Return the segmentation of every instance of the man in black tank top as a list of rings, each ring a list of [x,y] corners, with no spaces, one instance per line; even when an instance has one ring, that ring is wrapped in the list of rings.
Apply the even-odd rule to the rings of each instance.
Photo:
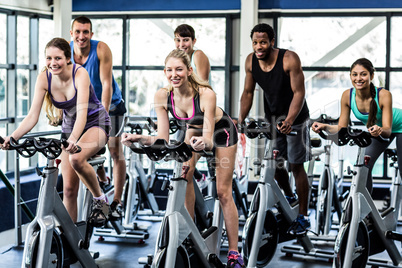
[[[299,56],[294,52],[274,47],[275,36],[273,28],[266,24],[262,23],[255,26],[251,32],[252,43],[254,52],[248,55],[245,65],[246,71],[244,90],[241,97],[239,118],[237,123],[242,124],[251,109],[256,83],[264,90],[264,106],[265,118],[268,122],[276,125],[280,133],[276,141],[276,147],[279,151],[281,158],[288,160],[292,172],[295,178],[297,192],[299,200],[299,215],[289,230],[289,234],[298,235],[305,234],[310,227],[310,223],[307,214],[308,204],[307,204],[309,189],[307,175],[302,164],[310,159],[310,152],[308,126],[309,112],[305,99],[304,77]],[[276,167],[275,178],[287,196],[289,202],[295,201],[297,197],[292,192],[289,182],[289,178],[286,168]],[[292,129],[298,132],[297,136],[287,136]],[[282,121],[282,126],[277,125],[278,121]]]

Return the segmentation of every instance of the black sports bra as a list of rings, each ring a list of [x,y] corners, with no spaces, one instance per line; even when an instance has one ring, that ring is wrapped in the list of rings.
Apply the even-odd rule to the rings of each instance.
[[[191,125],[203,125],[204,119],[204,113],[201,111],[200,106],[200,97],[198,91],[196,94],[193,98],[193,113],[191,117],[185,118],[178,117],[175,111],[174,105],[173,92],[171,91],[167,99],[167,106],[169,111],[175,119],[181,122]]]

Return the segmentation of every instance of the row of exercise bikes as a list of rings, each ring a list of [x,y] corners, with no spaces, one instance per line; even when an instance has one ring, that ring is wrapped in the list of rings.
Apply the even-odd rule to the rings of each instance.
[[[44,138],[27,138],[18,142],[11,140],[11,147],[24,157],[31,157],[39,152],[47,158],[47,166],[41,170],[37,169],[37,173],[42,179],[35,219],[30,223],[26,235],[22,267],[66,267],[78,261],[83,267],[98,267],[95,260],[100,254],[88,251],[92,234],[101,237],[133,238],[145,241],[149,236],[148,227],[138,226],[136,219],[143,216],[142,208],[148,208],[148,214],[161,221],[154,252],[138,261],[145,267],[226,267],[219,256],[225,240],[225,230],[222,213],[216,193],[214,168],[213,153],[208,151],[198,152],[208,160],[208,194],[194,183],[196,194],[195,222],[184,207],[184,200],[187,182],[185,176],[188,169],[182,164],[192,157],[192,148],[183,142],[158,140],[150,146],[133,144],[127,154],[127,178],[124,193],[124,213],[122,219],[110,222],[103,228],[95,228],[87,221],[92,199],[87,189],[80,187],[79,220],[76,224],[69,217],[56,188],[60,153],[63,140]],[[381,212],[376,207],[374,201],[365,186],[368,174],[367,161],[364,152],[372,138],[368,132],[353,127],[343,128],[336,134],[319,133],[326,145],[321,146],[321,139],[312,140],[312,159],[308,164],[307,170],[312,200],[315,205],[315,227],[312,232],[301,236],[292,236],[286,232],[298,214],[298,202],[290,203],[274,179],[277,152],[273,150],[278,130],[263,120],[250,119],[241,130],[249,139],[262,138],[267,139],[263,159],[255,162],[252,169],[259,170],[259,181],[250,203],[247,199],[247,190],[242,189],[240,180],[247,180],[247,176],[233,179],[233,194],[239,209],[246,219],[240,239],[242,241],[241,252],[248,267],[266,267],[272,259],[280,243],[293,240],[298,242],[291,245],[287,243],[280,250],[288,256],[301,255],[333,261],[333,267],[402,267],[402,256],[395,242],[402,241],[402,234],[396,232],[401,198],[401,178],[398,171],[396,151],[388,148],[386,154],[391,161],[395,172],[392,178],[391,196],[388,208]],[[340,157],[337,177],[331,166],[331,156],[334,145],[340,147],[350,145],[358,147],[357,159],[353,169],[348,168],[348,173],[352,178],[349,191],[343,191],[343,157]],[[125,121],[126,131],[141,133],[145,131],[152,135],[158,128],[151,118],[133,117]],[[155,182],[163,179],[162,189],[169,191],[165,212],[160,210],[153,191]],[[154,164],[160,161],[174,161],[173,175],[158,174]],[[324,167],[317,184],[314,180],[314,164],[324,154]],[[105,161],[105,157],[99,156],[88,160],[96,170]],[[384,250],[388,253],[390,260],[373,259],[369,257]],[[336,123],[335,119],[321,115],[316,121],[327,123]],[[171,135],[177,135],[182,130],[171,120]],[[321,241],[334,244],[332,249],[320,249]],[[113,200],[113,187],[104,191],[109,200]],[[151,165],[145,170],[142,164],[145,157],[151,160]]]

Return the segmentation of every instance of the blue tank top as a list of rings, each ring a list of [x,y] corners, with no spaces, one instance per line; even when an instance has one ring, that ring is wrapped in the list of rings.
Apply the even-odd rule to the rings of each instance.
[[[75,85],[75,75],[77,70],[83,66],[76,68],[76,65],[74,64],[72,72],[73,82],[75,93],[74,97],[69,100],[62,102],[55,101],[51,93],[51,88],[52,74],[46,70],[47,77],[48,83],[48,92],[50,96],[52,102],[55,107],[63,110],[62,133],[71,133],[73,129],[76,119],[77,93],[77,89]],[[88,129],[95,126],[111,126],[110,118],[108,114],[105,109],[96,96],[92,85],[90,83],[90,91],[88,103],[89,103],[87,113],[87,121],[84,130]]]
[[[88,57],[86,61],[82,66],[86,69],[89,75],[90,79],[95,91],[97,97],[100,101],[102,98],[102,86],[100,78],[99,65],[99,60],[97,54],[97,46],[100,41],[90,40],[90,47],[91,45],[90,51]],[[118,85],[113,76],[112,75],[112,80],[113,92],[112,99],[110,107],[110,111],[113,111],[116,107],[122,100],[122,94],[120,89]],[[74,43],[72,40],[70,43],[71,51],[74,52]],[[73,55],[71,61],[75,63]]]
[[[175,119],[179,121],[180,122],[190,125],[203,125],[204,119],[204,114],[201,110],[200,105],[200,99],[198,91],[195,96],[193,98],[193,113],[190,117],[184,118],[177,116],[176,112],[175,111],[173,93],[171,90],[167,98],[167,106],[169,111]]]
[[[356,118],[362,122],[366,125],[368,121],[368,113],[363,113],[359,111],[356,102],[356,89],[352,88],[350,90],[350,106],[352,111]],[[402,109],[397,108],[393,108],[392,111],[393,115],[392,128],[392,133],[402,133]],[[382,127],[382,110],[380,109],[379,102],[379,91],[383,89],[381,88],[377,88],[376,86],[377,95],[376,93],[375,99],[377,106],[377,113],[376,117],[377,121],[376,124],[381,127]]]

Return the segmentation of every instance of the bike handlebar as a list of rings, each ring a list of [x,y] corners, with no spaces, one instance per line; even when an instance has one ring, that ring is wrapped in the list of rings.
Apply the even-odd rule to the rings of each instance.
[[[11,149],[17,150],[17,153],[26,158],[32,157],[35,153],[39,152],[43,154],[47,159],[55,159],[61,154],[62,150],[61,145],[68,148],[69,142],[65,139],[42,138],[43,137],[37,138],[31,137],[27,138],[21,142],[16,141],[13,137],[10,137],[10,145]],[[4,139],[0,136],[0,143],[4,143]],[[80,152],[82,149],[77,145],[78,149],[76,153]]]
[[[129,122],[125,125],[131,128],[131,133],[142,134],[143,129],[145,129],[148,131],[148,135],[152,133],[152,129],[157,130],[157,123],[154,122],[151,117],[147,117],[144,119],[148,122],[146,123],[133,123]],[[180,128],[180,127],[176,120],[170,118],[169,123],[169,133],[172,134],[176,133]]]
[[[334,133],[324,133],[324,131],[320,131],[318,134],[324,139],[333,141],[337,146],[343,146],[348,144],[352,145],[356,145],[360,147],[366,147],[370,145],[372,141],[371,139],[374,138],[380,141],[386,142],[390,140],[381,136],[373,137],[369,132],[359,129],[348,127],[346,128],[341,128],[338,132]]]
[[[250,139],[266,137],[266,138],[271,140],[275,137],[274,133],[280,133],[276,126],[267,122],[263,119],[253,120],[255,119],[249,118],[245,125],[242,125],[238,128],[240,133],[244,133]],[[297,135],[297,131],[291,131],[291,132],[286,135],[294,136]],[[277,123],[280,127],[283,121],[279,121]]]
[[[330,117],[325,114],[321,114],[318,118],[314,119],[310,119],[309,122],[309,126],[311,127],[314,122],[323,123],[327,124],[334,125],[338,124],[339,118],[334,118]]]
[[[193,151],[200,154],[202,156],[209,157],[213,156],[213,152],[204,150],[200,151],[194,151],[192,147],[184,142],[169,144],[166,140],[162,139],[157,139],[153,144],[148,146],[134,143],[131,144],[130,149],[137,153],[145,154],[153,161],[159,161],[163,159],[166,161],[171,160],[175,160],[179,162],[185,162],[191,159]]]

